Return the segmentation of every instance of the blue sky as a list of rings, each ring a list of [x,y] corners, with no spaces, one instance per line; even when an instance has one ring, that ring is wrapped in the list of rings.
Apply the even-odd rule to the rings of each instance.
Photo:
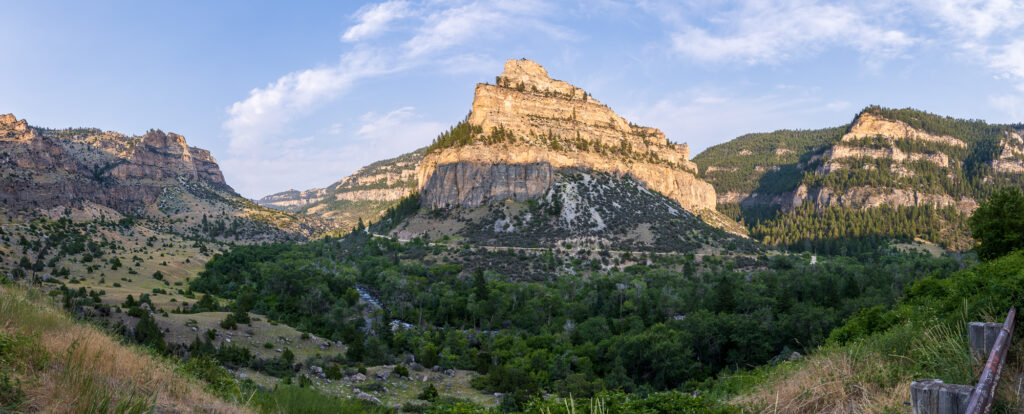
[[[999,122],[1024,122],[1024,2],[1004,0],[817,1],[813,0],[713,1],[519,1],[255,2],[245,1],[115,2],[0,1],[5,23],[0,24],[0,113],[11,112],[35,125],[49,127],[92,126],[136,135],[154,127],[183,134],[191,144],[213,150],[230,184],[243,195],[255,198],[278,191],[326,186],[370,162],[416,149],[468,114],[476,82],[493,82],[507,58],[528,57],[544,65],[552,76],[583,88],[633,122],[660,128],[674,141],[690,143],[692,154],[745,133],[788,128],[816,128],[845,124],[864,106],[914,107],[945,115]]]

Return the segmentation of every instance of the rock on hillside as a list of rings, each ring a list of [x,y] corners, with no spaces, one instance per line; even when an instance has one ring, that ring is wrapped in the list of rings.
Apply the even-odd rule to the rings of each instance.
[[[551,79],[544,68],[534,62],[525,60],[507,60],[503,74],[497,77],[495,85],[478,84],[469,118],[432,145],[416,172],[423,205],[433,208],[457,206],[474,207],[488,202],[509,199],[521,201],[540,197],[552,186],[553,170],[575,168],[633,176],[649,188],[660,192],[692,212],[713,210],[716,202],[714,188],[695,176],[697,167],[689,160],[688,146],[669,142],[660,130],[631,124],[582,90],[565,82]]]
[[[453,244],[467,243],[477,247],[510,247],[546,249],[570,246],[588,249],[608,249],[622,251],[646,251],[702,253],[728,251],[751,254],[763,251],[763,245],[711,226],[692,213],[681,208],[677,202],[649,189],[642,183],[630,176],[617,176],[611,173],[566,169],[551,171],[533,169],[531,165],[511,164],[508,169],[522,169],[511,174],[550,174],[543,178],[550,184],[538,198],[519,203],[507,198],[504,202],[492,202],[476,207],[458,207],[436,210],[423,209],[390,230],[389,235],[404,240],[425,236],[432,240],[451,240]]]

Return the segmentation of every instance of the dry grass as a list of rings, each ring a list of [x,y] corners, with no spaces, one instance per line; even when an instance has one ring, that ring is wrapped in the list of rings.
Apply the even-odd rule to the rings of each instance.
[[[936,378],[948,383],[973,385],[977,380],[982,362],[973,359],[968,352],[965,318],[957,323],[943,323],[932,321],[897,326],[889,330],[846,345],[827,345],[796,365],[770,371],[763,382],[733,398],[732,402],[750,412],[783,413],[896,413],[909,412],[910,385],[913,380]],[[1024,348],[1011,349],[998,392],[997,405],[1004,407],[1019,407],[1021,400],[1019,373],[1024,372]]]
[[[247,412],[247,410],[224,401],[204,391],[202,385],[175,372],[173,365],[140,349],[123,345],[93,326],[76,322],[38,291],[9,286],[0,286],[0,332],[10,335],[22,334],[34,338],[50,357],[43,366],[26,368],[21,374],[28,410],[60,413],[97,412]]]
[[[732,402],[751,412],[778,413],[844,413],[883,412],[902,406],[909,396],[909,384],[913,379],[908,375],[899,377],[895,387],[885,387],[867,380],[863,376],[863,372],[882,372],[888,369],[886,359],[865,355],[861,358],[846,352],[823,352],[810,356],[803,367],[771,381],[750,393],[736,398]]]

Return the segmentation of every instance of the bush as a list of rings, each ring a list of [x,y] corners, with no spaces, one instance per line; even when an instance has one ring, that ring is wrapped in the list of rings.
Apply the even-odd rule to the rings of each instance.
[[[407,377],[409,376],[409,372],[408,368],[402,365],[396,365],[393,370],[393,374],[403,377]]]
[[[187,374],[204,381],[208,384],[208,388],[215,394],[223,398],[229,398],[239,393],[239,387],[237,382],[228,371],[219,365],[218,363],[206,356],[193,357],[184,364],[181,369]]]
[[[342,378],[343,374],[340,369],[339,365],[331,365],[325,370],[325,374],[326,378],[333,380],[337,380]]]
[[[220,326],[225,329],[233,330],[237,329],[237,323],[235,319],[235,314],[228,314],[226,318],[220,322]]]
[[[417,399],[432,402],[436,401],[438,399],[439,395],[438,391],[432,383],[431,383],[422,389],[422,391],[417,395]]]
[[[342,399],[324,394],[311,388],[303,388],[291,385],[281,385],[268,392],[259,392],[254,395],[251,402],[258,412],[277,413],[307,413],[311,414],[328,413],[352,414],[357,413],[375,414],[390,413],[391,410],[367,402],[354,399]]]
[[[25,400],[25,394],[20,388],[18,381],[9,377],[8,373],[4,372],[0,374],[0,412],[20,412]]]

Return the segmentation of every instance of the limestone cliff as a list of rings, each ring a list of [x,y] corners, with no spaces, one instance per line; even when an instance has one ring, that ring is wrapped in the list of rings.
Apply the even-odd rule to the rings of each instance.
[[[25,120],[18,120],[11,114],[0,116],[0,146],[4,152],[0,164],[9,177],[0,187],[0,197],[11,207],[21,206],[32,207],[73,206],[88,201],[107,206],[123,212],[132,212],[154,202],[168,183],[181,177],[187,180],[202,179],[210,184],[229,190],[215,161],[208,151],[187,146],[184,137],[155,130],[139,138],[131,138],[120,134],[91,129],[47,130],[29,127]]]
[[[695,212],[715,209],[715,192],[713,186],[695,177],[696,167],[689,159],[689,147],[668,141],[663,133],[657,129],[633,125],[584,91],[565,82],[551,79],[543,67],[529,60],[508,60],[495,85],[477,84],[471,113],[466,122],[469,133],[456,139],[440,140],[433,145],[417,170],[417,179],[423,204],[433,208],[454,206],[475,207],[487,202],[509,198],[519,200],[535,198],[547,191],[551,184],[552,171],[566,169],[591,170],[632,176],[649,187],[678,202],[682,207]]]
[[[256,201],[261,205],[281,210],[304,213],[331,219],[342,229],[350,229],[361,219],[365,222],[376,220],[390,207],[416,190],[416,169],[425,154],[424,148],[396,157],[375,162],[361,168],[354,173],[325,188],[316,188],[303,191],[291,190],[266,196]]]

